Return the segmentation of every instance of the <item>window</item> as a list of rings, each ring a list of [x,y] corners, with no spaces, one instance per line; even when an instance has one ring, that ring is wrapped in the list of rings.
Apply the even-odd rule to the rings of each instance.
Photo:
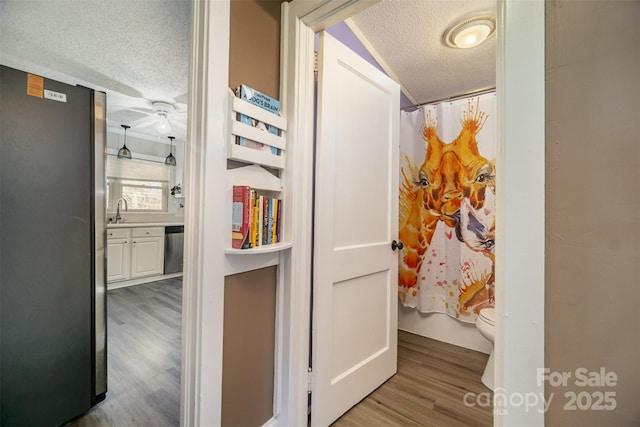
[[[128,212],[167,212],[168,200],[168,181],[162,181],[135,179],[111,178],[107,178],[107,211],[115,211],[117,208],[117,202],[122,196],[127,202]]]

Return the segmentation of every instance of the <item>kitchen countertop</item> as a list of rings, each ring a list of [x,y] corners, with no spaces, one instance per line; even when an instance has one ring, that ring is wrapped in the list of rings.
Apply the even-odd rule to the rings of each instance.
[[[113,223],[107,224],[107,228],[126,228],[149,227],[154,227],[177,226],[183,226],[185,222],[171,221],[166,222],[135,222],[119,223],[117,224]]]

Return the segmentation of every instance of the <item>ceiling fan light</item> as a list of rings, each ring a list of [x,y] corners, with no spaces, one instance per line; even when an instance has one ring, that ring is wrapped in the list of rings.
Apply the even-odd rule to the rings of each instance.
[[[167,135],[171,133],[172,129],[171,124],[170,124],[167,116],[162,116],[161,114],[161,117],[156,126],[156,130],[162,135]]]
[[[126,133],[130,126],[126,125],[121,125],[121,126],[124,130],[124,142],[122,147],[118,150],[117,157],[121,159],[132,159],[131,151],[127,148],[126,143]]]
[[[484,16],[478,16],[461,21],[446,31],[443,37],[446,45],[451,47],[465,49],[475,47],[481,44],[490,38],[495,34],[496,24],[495,17],[486,15]]]

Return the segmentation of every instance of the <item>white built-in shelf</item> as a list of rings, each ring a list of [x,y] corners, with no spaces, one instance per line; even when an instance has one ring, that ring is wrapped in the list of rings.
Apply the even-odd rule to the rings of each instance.
[[[250,186],[252,189],[279,192],[283,191],[281,179],[269,172],[261,166],[253,164],[246,166],[227,170],[227,175],[230,186],[237,185],[245,185]]]
[[[293,246],[291,242],[280,242],[271,244],[258,246],[257,248],[243,249],[237,249],[231,248],[225,249],[225,253],[229,255],[255,255],[271,253],[277,252],[289,249]]]
[[[261,166],[254,164],[227,170],[227,174],[229,190],[229,194],[233,194],[233,185],[246,185],[258,191],[268,191],[280,193],[283,189],[281,179],[276,176]],[[265,245],[261,245],[255,248],[245,249],[226,248],[225,253],[231,255],[253,255],[273,253],[288,249],[293,245],[289,242],[280,242]]]
[[[258,164],[278,169],[284,169],[286,160],[286,136],[287,121],[283,118],[237,97],[229,90],[229,96],[230,100],[229,105],[231,120],[227,158],[233,160],[253,164]],[[240,113],[280,129],[280,135],[276,135],[241,122],[237,120],[237,115]],[[254,141],[265,144],[265,151],[236,144],[238,136]],[[279,155],[273,154],[270,147],[276,147],[279,151]]]
[[[261,192],[279,193],[271,196],[283,199],[284,193],[283,182],[278,176],[280,172],[274,174],[272,169],[281,170],[285,168],[286,158],[286,138],[287,120],[237,97],[229,90],[230,128],[228,142],[227,159],[248,164],[244,166],[227,170],[227,192],[230,202],[232,198],[234,185],[245,185]],[[231,232],[229,232],[228,241],[229,246],[225,250],[225,275],[234,274],[280,264],[282,252],[292,248],[292,242],[279,242],[248,249],[237,249],[231,248]],[[279,136],[238,121],[238,114],[243,114],[257,120],[280,129]],[[265,144],[264,150],[256,149],[236,144],[239,136],[254,141]],[[279,151],[278,155],[273,154],[270,147],[276,147]]]

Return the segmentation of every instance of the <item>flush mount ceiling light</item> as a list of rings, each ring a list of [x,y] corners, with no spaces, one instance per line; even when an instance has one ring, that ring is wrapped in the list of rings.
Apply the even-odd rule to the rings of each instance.
[[[176,138],[172,136],[168,136],[171,142],[170,154],[166,157],[165,161],[165,165],[172,166],[176,166],[176,160],[174,156],[172,154],[173,140]]]
[[[126,133],[130,126],[124,124],[120,126],[124,129],[124,142],[122,147],[118,150],[117,157],[121,159],[132,159],[131,153],[129,149],[127,148],[126,143]]]
[[[465,19],[453,26],[444,33],[444,40],[447,45],[451,47],[465,49],[477,46],[489,39],[495,34],[496,24],[495,16],[487,15],[483,15]]]

